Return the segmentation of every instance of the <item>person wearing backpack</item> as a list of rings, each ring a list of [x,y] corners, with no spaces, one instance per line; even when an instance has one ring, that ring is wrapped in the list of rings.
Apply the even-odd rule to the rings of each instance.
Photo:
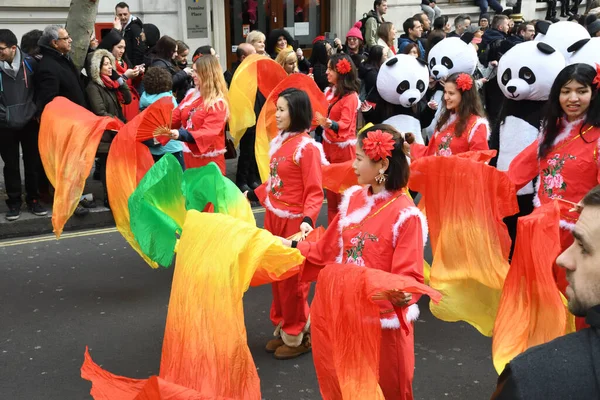
[[[0,155],[4,163],[4,177],[8,199],[6,201],[9,210],[5,216],[6,220],[13,221],[20,217],[22,201],[22,193],[20,169],[20,147],[22,148],[25,171],[26,199],[28,210],[35,215],[40,216],[46,215],[47,211],[39,202],[38,178],[41,164],[38,147],[38,134],[39,126],[36,120],[37,108],[34,100],[35,96],[33,78],[37,64],[36,60],[22,51],[17,45],[17,39],[13,32],[7,29],[0,29],[0,129],[2,133],[2,144],[0,148]]]
[[[365,45],[369,48],[377,44],[378,36],[378,28],[381,23],[385,22],[383,15],[385,15],[387,11],[387,0],[375,0],[374,2],[373,9],[368,12],[360,21],[362,25],[360,29],[363,37],[365,40]]]

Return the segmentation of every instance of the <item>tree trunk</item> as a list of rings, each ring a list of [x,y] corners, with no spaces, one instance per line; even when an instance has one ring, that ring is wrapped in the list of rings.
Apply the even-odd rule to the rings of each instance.
[[[72,44],[71,55],[73,62],[78,69],[83,68],[87,54],[92,34],[94,31],[94,26],[98,9],[98,0],[71,0],[70,7],[65,28],[73,40]]]

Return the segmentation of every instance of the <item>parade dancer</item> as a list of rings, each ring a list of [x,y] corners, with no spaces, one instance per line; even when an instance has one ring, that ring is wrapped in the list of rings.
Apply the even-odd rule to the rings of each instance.
[[[349,188],[343,195],[338,214],[329,226],[322,238],[316,242],[282,240],[284,244],[297,247],[311,264],[324,266],[331,263],[352,264],[361,267],[372,268],[412,278],[423,283],[423,258],[424,244],[427,239],[427,224],[424,216],[415,206],[406,189],[409,177],[409,165],[403,138],[392,126],[380,124],[367,129],[359,135],[353,167],[361,185]],[[380,317],[382,330],[379,372],[379,383],[386,399],[413,399],[412,382],[414,374],[414,332],[412,323],[418,316],[417,296],[398,292],[398,296],[391,301],[380,301]],[[409,324],[408,331],[403,330],[398,316],[404,314]]]
[[[194,62],[192,76],[196,87],[188,93],[179,106],[173,111],[171,138],[185,142],[187,146],[184,150],[184,159],[187,168],[201,167],[206,165],[212,161],[216,163],[225,175],[225,134],[224,130],[229,111],[227,88],[220,65],[217,58],[211,55],[203,55]]]
[[[331,86],[324,91],[330,104],[327,117],[317,113],[317,122],[324,128],[323,146],[327,159],[330,163],[340,163],[352,160],[354,156],[354,147],[356,143],[356,123],[359,104],[359,83],[355,66],[349,56],[344,54],[336,54],[330,58],[327,70],[327,79]],[[338,206],[341,196],[337,193],[327,191],[328,211],[328,223],[331,223],[338,210]]]
[[[311,126],[312,114],[310,101],[306,92],[293,88],[282,91],[277,100],[276,123],[281,133],[270,142],[270,172],[268,180],[255,190],[247,192],[248,200],[259,201],[266,207],[264,228],[277,236],[288,237],[301,232],[306,235],[314,226],[323,202],[321,164],[328,164],[321,146],[308,135]],[[275,334],[276,338],[269,341],[266,346],[266,351],[274,354],[276,359],[292,359],[311,350],[308,330],[310,325],[309,316],[308,294],[310,287],[310,282],[301,282],[298,274],[290,278],[272,284],[273,299],[270,316],[273,323],[276,327]]]
[[[484,113],[480,98],[471,76],[463,73],[449,75],[444,86],[443,110],[437,123],[431,142],[426,146],[414,142],[414,135],[407,135],[407,140],[411,145],[411,159],[434,155],[439,156],[449,156],[469,151],[488,150],[488,139],[490,131],[489,125]],[[421,134],[417,132],[413,134]]]

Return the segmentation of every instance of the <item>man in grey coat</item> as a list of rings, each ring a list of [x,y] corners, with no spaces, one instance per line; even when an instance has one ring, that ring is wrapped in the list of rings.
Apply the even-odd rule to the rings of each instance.
[[[491,400],[533,400],[600,399],[600,186],[597,186],[586,195],[578,207],[581,213],[573,231],[574,243],[558,257],[557,264],[566,269],[566,275],[569,285],[566,290],[569,310],[576,316],[586,317],[586,322],[590,327],[556,339],[548,343],[531,348],[513,359],[505,368],[499,378],[496,391]]]
[[[377,32],[379,25],[385,21],[383,17],[386,14],[388,6],[387,5],[387,0],[375,0],[374,3],[373,10],[368,11],[365,23],[364,32],[365,46],[369,48],[377,44],[378,36]]]

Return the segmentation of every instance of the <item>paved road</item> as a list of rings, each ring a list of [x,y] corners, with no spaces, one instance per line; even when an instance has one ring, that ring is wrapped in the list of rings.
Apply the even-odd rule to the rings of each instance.
[[[158,373],[162,341],[173,269],[151,270],[113,229],[66,234],[59,242],[48,236],[38,238],[0,242],[0,382],[0,399],[54,400],[89,399],[90,383],[79,378],[85,345],[89,346],[93,359],[111,372],[129,377],[144,378]],[[416,375],[414,384],[415,398],[425,400],[450,399],[487,399],[493,390],[496,377],[490,358],[491,342],[465,323],[444,323],[431,316],[425,302],[421,301],[421,318],[416,327]],[[310,354],[290,361],[277,361],[263,351],[263,347],[273,331],[268,316],[270,301],[270,287],[250,288],[244,302],[249,345],[259,370],[263,399],[276,400],[321,399]],[[262,225],[262,215],[257,213],[257,220]]]

